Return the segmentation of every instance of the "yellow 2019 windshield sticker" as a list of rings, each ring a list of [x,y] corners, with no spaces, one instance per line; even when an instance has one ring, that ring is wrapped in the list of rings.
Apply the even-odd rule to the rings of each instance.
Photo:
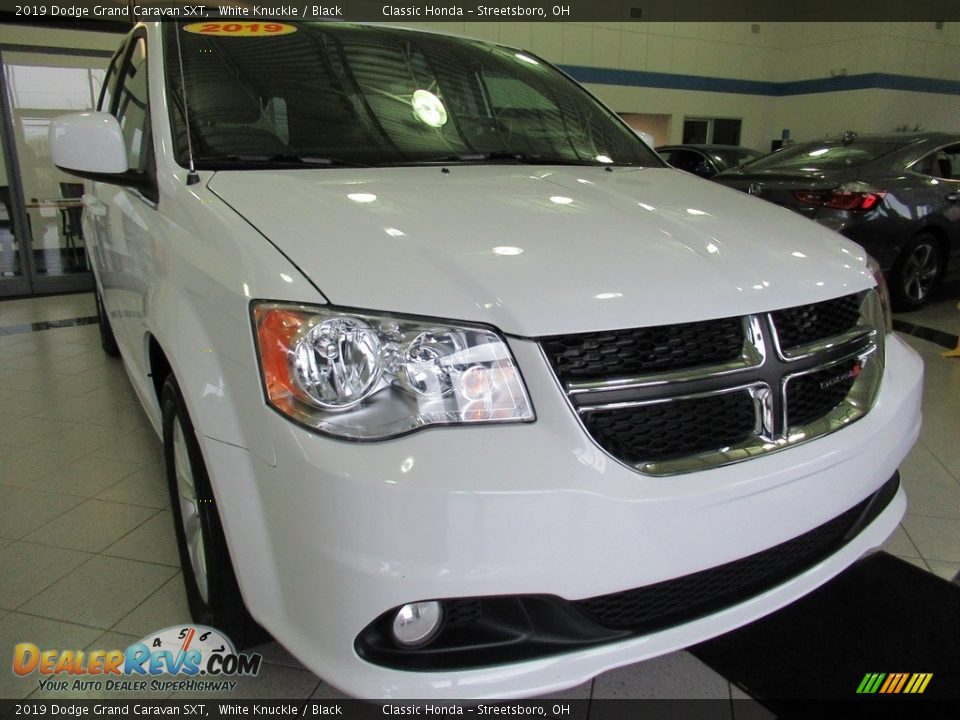
[[[207,22],[187,24],[183,28],[186,32],[203,35],[243,37],[260,37],[284,35],[296,32],[296,27],[290,24],[273,22]]]

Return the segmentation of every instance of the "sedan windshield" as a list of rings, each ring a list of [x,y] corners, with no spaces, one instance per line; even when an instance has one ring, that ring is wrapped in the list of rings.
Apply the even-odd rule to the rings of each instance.
[[[708,152],[718,163],[723,168],[728,168],[737,167],[748,163],[762,156],[762,153],[748,148],[726,148],[724,149],[713,149]]]
[[[188,26],[170,23],[166,29],[165,52],[171,113],[179,162],[188,164],[187,125],[197,167],[328,167],[447,163],[511,163],[663,166],[661,161],[617,118],[572,81],[533,55],[498,46],[435,34],[380,27],[303,23],[294,32],[273,36],[210,36],[193,33]]]
[[[903,143],[859,141],[847,145],[838,140],[832,142],[808,143],[788,147],[749,163],[750,170],[785,170],[792,169],[813,172],[824,170],[843,169],[862,165],[903,147]]]

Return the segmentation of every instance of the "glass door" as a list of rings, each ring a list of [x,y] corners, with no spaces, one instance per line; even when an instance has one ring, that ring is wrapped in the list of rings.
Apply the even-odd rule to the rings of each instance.
[[[7,242],[0,219],[0,242],[3,248],[3,277],[23,277],[33,293],[66,292],[92,288],[92,279],[81,227],[83,182],[57,169],[51,161],[48,132],[52,119],[62,113],[92,109],[96,103],[110,55],[96,51],[6,50],[2,52],[3,76],[6,93],[6,145],[14,149],[16,162],[12,163],[16,181],[6,184],[11,200],[6,213],[20,216],[15,224],[21,232],[11,231],[14,263],[7,262]],[[0,294],[12,294],[3,288],[0,282]],[[17,242],[21,234],[26,242]]]
[[[5,154],[0,145],[0,295],[18,295],[30,292],[24,268],[25,257],[21,250],[22,244],[16,227],[14,210]]]

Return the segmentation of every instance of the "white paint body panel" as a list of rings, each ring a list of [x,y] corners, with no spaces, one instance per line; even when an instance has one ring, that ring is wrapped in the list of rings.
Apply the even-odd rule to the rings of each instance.
[[[171,155],[164,84],[151,82],[159,203],[153,204],[131,190],[93,183],[88,190],[108,212],[85,214],[85,234],[128,372],[152,420],[160,427],[147,347],[153,337],[169,359],[197,430],[245,600],[253,615],[314,672],[349,693],[366,697],[519,697],[574,685],[604,670],[674,650],[749,622],[807,593],[883,542],[904,512],[903,492],[867,529],[835,555],[790,582],[718,614],[647,636],[546,659],[462,672],[401,672],[363,662],[352,648],[358,631],[391,606],[432,597],[542,593],[577,599],[640,586],[732,561],[802,534],[861,502],[893,474],[919,433],[922,361],[898,339],[888,337],[885,378],[876,405],[863,419],[830,436],[733,466],[668,478],[643,477],[610,458],[584,433],[534,340],[538,335],[692,321],[782,308],[848,294],[873,285],[859,248],[792,213],[672,170],[520,167],[393,168],[201,174],[195,185]],[[435,428],[383,443],[349,443],[307,432],[268,408],[263,399],[250,319],[250,301],[257,298],[302,303],[325,303],[490,323],[506,333],[538,416],[533,424]],[[150,78],[162,77],[159,24],[148,25]],[[377,195],[373,203],[354,202],[351,192]],[[496,254],[494,248],[521,248],[521,254]]]
[[[867,529],[835,555],[782,586],[715,615],[643,637],[536,661],[455,673],[402,672],[374,666],[355,656],[353,639],[369,621],[391,607],[421,598],[543,593],[578,599],[650,584],[738,559],[804,533],[855,505],[891,476],[919,433],[922,361],[899,339],[888,341],[888,372],[877,405],[865,418],[835,434],[782,452],[708,472],[663,478],[641,477],[610,458],[585,436],[557,390],[549,369],[532,361],[540,355],[531,342],[511,342],[539,413],[537,422],[526,426],[433,430],[388,443],[354,444],[312,435],[276,416],[268,423],[278,457],[277,468],[268,468],[241,449],[207,441],[205,445],[229,537],[243,565],[243,595],[282,644],[328,682],[358,697],[432,698],[528,696],[575,685],[603,671],[694,644],[773,612],[829,580],[865,553],[880,546],[895,529],[906,508],[903,491]],[[318,621],[318,606],[329,621]]]
[[[332,304],[486,322],[512,334],[531,336],[665,324],[745,314],[828,299],[870,287],[874,280],[864,269],[862,249],[785,209],[676,170],[589,167],[451,166],[448,174],[435,167],[321,171],[221,172],[210,183],[209,188],[282,248],[313,280]]]

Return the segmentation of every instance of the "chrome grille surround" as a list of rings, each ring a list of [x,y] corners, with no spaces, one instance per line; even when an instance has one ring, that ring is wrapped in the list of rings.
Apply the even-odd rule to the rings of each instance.
[[[744,316],[744,344],[739,359],[724,364],[597,380],[560,383],[585,432],[617,461],[645,475],[664,476],[700,471],[743,461],[828,435],[863,417],[874,404],[884,372],[884,321],[879,297],[875,289],[858,294],[861,309],[855,326],[832,337],[821,338],[785,351],[780,346],[774,311]],[[665,459],[625,460],[589,431],[589,415],[708,397],[739,391],[748,391],[754,403],[755,415],[754,432],[746,439],[734,445]],[[801,423],[791,422],[787,398],[793,381],[828,372],[835,367],[838,373],[818,385],[823,392],[841,383],[850,387],[841,400],[822,415]]]

